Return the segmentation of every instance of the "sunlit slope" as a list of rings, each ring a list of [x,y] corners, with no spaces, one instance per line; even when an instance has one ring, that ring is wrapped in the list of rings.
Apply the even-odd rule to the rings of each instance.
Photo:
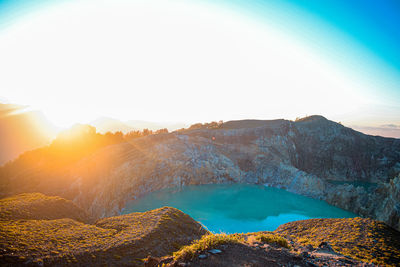
[[[52,195],[60,195],[60,191],[68,191],[69,186],[72,181],[68,175],[71,167],[83,158],[90,155],[102,147],[117,143],[123,142],[124,140],[121,133],[115,133],[99,134],[94,127],[86,125],[76,125],[68,130],[60,133],[57,137],[50,145],[21,154],[17,159],[4,165],[0,170],[0,196],[11,195],[26,192],[40,192]]]
[[[150,254],[157,256],[163,256],[171,253],[181,246],[189,244],[192,240],[196,239],[207,232],[203,227],[187,215],[176,209],[167,207],[142,213],[137,213],[104,219],[92,224],[85,223],[75,220],[76,214],[83,212],[75,206],[66,207],[67,200],[58,197],[50,197],[39,194],[24,194],[0,201],[0,212],[9,211],[11,206],[16,209],[6,214],[18,214],[15,216],[1,217],[0,222],[0,264],[21,265],[25,263],[31,263],[35,265],[69,265],[73,264],[88,265],[95,265],[99,264],[141,266],[141,259]],[[50,207],[54,213],[53,217],[42,216],[48,212],[48,208],[43,205],[39,207],[37,203],[39,200]],[[25,209],[27,205],[35,208],[31,214]],[[57,198],[57,203],[53,202]]]
[[[48,144],[55,135],[55,128],[45,119],[44,115],[37,111],[27,111],[23,109],[27,107],[9,104],[0,104],[0,166],[8,161],[16,158],[20,154],[26,151],[38,148]]]
[[[0,199],[0,212],[1,216],[0,220],[50,220],[68,218],[82,222],[89,222],[92,220],[88,214],[80,208],[75,205],[72,201],[56,196],[47,196],[40,193],[25,193],[16,196]]]
[[[399,200],[400,178],[396,178],[400,168],[400,139],[376,137],[365,135],[319,116],[312,116],[295,122],[283,120],[267,121],[243,121],[197,125],[189,129],[167,134],[160,134],[127,140],[120,139],[110,142],[95,133],[93,140],[88,137],[64,141],[60,150],[57,145],[44,148],[44,157],[37,151],[14,162],[0,169],[0,192],[4,195],[11,195],[24,192],[41,192],[73,199],[77,205],[96,217],[110,216],[118,214],[128,201],[135,197],[139,197],[150,192],[168,187],[192,184],[223,183],[239,183],[266,184],[310,197],[325,200],[329,203],[365,216],[382,220],[398,229],[400,215],[395,207]],[[99,143],[92,141],[98,137],[103,141]],[[372,186],[364,188],[363,183]]]

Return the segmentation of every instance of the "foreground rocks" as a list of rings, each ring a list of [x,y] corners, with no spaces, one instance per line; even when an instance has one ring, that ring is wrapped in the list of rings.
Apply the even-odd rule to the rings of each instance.
[[[400,179],[397,175],[400,171],[400,140],[365,135],[319,116],[312,116],[294,122],[284,120],[264,121],[250,120],[226,122],[214,129],[201,128],[151,136],[135,139],[131,142],[108,146],[101,149],[73,164],[61,172],[41,168],[40,160],[27,163],[21,159],[0,168],[0,194],[5,195],[36,191],[52,195],[59,195],[70,200],[96,218],[118,215],[127,202],[151,192],[168,187],[181,187],[189,184],[236,183],[262,184],[285,189],[291,192],[326,201],[331,204],[354,212],[362,216],[382,220],[396,229],[400,229]]]
[[[374,265],[350,258],[349,258],[337,253],[320,253],[298,254],[297,252],[275,246],[268,244],[262,244],[252,245],[244,243],[245,244],[228,244],[220,247],[223,251],[220,255],[215,255],[210,254],[204,259],[198,258],[188,262],[175,262],[169,265],[172,266],[219,266],[223,267],[236,266],[254,266],[252,267],[274,266],[278,267],[283,266],[304,266],[308,267],[323,266],[374,266]]]

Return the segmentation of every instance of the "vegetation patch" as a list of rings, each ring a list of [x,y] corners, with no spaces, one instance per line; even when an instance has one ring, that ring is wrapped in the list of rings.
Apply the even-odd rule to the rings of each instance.
[[[260,233],[255,235],[255,239],[260,242],[265,243],[271,244],[275,244],[289,249],[290,247],[287,241],[287,240],[282,237],[272,233]]]
[[[44,258],[58,258],[86,252],[86,248],[89,252],[106,247],[115,235],[115,230],[102,229],[95,226],[86,224],[70,219],[59,219],[55,220],[20,220],[0,221],[0,248],[4,251],[6,255],[14,256],[22,258],[30,258],[36,260]]]
[[[202,238],[193,242],[191,245],[186,246],[182,248],[178,251],[173,254],[175,261],[180,260],[189,260],[194,258],[198,254],[203,251],[215,248],[221,245],[231,243],[239,243],[244,242],[243,235],[239,234],[234,234],[228,235],[223,233],[221,234],[211,234],[202,236]]]

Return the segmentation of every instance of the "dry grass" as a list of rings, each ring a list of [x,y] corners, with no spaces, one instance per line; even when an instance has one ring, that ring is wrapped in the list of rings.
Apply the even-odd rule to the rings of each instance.
[[[55,220],[20,220],[0,221],[0,248],[6,251],[5,255],[12,255],[20,257],[32,258],[34,262],[42,259],[69,257],[76,254],[95,251],[101,249],[106,248],[109,243],[115,236],[117,230],[104,229],[91,225],[86,224],[70,219],[59,219]]]
[[[264,243],[273,244],[290,249],[290,247],[287,241],[287,240],[282,237],[272,233],[260,233],[255,235],[255,239],[260,242]]]
[[[190,245],[186,246],[182,248],[178,251],[173,254],[175,260],[189,260],[194,258],[195,256],[203,251],[215,248],[222,244],[233,243],[237,243],[244,242],[243,236],[239,234],[228,235],[223,233],[221,234],[213,234],[205,235],[200,239],[195,241]]]

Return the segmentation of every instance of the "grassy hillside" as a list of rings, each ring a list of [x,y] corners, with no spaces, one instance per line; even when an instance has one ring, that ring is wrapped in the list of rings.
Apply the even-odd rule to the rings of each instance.
[[[280,226],[275,232],[284,236],[291,240],[304,245],[310,244],[315,248],[322,242],[328,242],[335,251],[362,261],[385,265],[397,265],[400,261],[400,233],[385,224],[381,222],[370,219],[358,218],[349,218],[345,219],[313,219],[291,222]]]
[[[166,207],[142,213],[136,213],[103,219],[93,224],[84,223],[85,217],[81,210],[70,202],[58,197],[48,197],[41,194],[24,194],[14,197],[0,200],[1,219],[0,224],[0,265],[21,265],[26,264],[43,265],[96,265],[100,264],[115,265],[142,265],[142,259],[149,255],[163,256],[177,250],[181,246],[189,244],[192,240],[197,239],[207,232],[203,227],[187,215],[176,209]]]
[[[83,210],[76,206],[73,202],[57,196],[47,196],[40,193],[26,193],[7,198],[0,199],[0,213],[1,215],[0,220],[50,220],[68,218],[82,222],[88,222],[92,220]]]

